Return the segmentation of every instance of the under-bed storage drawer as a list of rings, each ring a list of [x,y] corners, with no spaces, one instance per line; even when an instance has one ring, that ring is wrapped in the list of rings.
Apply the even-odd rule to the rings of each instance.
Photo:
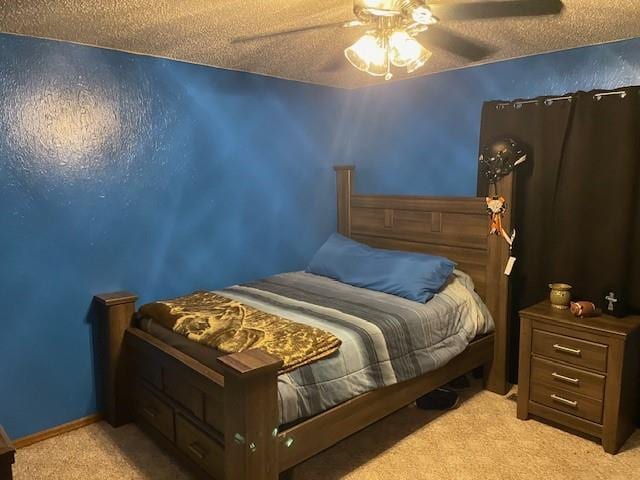
[[[532,336],[532,353],[546,357],[559,360],[571,364],[603,372],[607,371],[607,345],[596,343],[581,339],[540,330],[534,329]]]
[[[208,473],[217,479],[222,480],[224,477],[224,456],[223,447],[180,414],[176,414],[176,443],[179,449]]]
[[[174,411],[172,407],[166,403],[157,395],[142,383],[139,383],[135,390],[135,397],[134,401],[136,414],[158,430],[165,436],[173,441],[175,437],[174,432]]]

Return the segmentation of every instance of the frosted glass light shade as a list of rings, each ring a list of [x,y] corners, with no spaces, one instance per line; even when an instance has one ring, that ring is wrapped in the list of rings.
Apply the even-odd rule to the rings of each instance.
[[[404,30],[397,30],[390,35],[389,39],[390,59],[393,65],[400,67],[406,67],[408,72],[410,73],[416,70],[426,63],[432,54],[432,53],[422,46],[417,40],[412,37]]]
[[[346,57],[353,66],[374,76],[381,76],[387,74],[387,49],[385,48],[384,41],[373,35],[369,34],[365,34],[352,45],[344,51]]]

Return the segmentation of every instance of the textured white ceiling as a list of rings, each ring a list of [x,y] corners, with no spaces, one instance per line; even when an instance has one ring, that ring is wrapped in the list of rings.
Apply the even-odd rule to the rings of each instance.
[[[357,39],[362,30],[334,27],[250,41],[236,41],[253,35],[354,19],[351,0],[106,0],[87,1],[79,0],[3,0],[0,9],[0,31],[56,39],[169,58],[336,87],[355,88],[385,81],[356,70],[344,59],[343,50]],[[565,8],[560,15],[486,20],[440,22],[440,26],[466,38],[476,40],[496,51],[482,63],[640,36],[640,0],[564,0]],[[411,76],[416,76],[468,66],[473,63],[423,41],[434,54],[427,64]],[[409,77],[400,69],[395,69],[395,79]],[[439,0],[433,3],[460,3],[453,0]]]

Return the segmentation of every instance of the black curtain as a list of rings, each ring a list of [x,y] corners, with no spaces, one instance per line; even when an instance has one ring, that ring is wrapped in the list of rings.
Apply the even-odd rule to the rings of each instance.
[[[494,140],[509,137],[523,143],[528,154],[528,161],[516,170],[514,217],[517,236],[514,252],[518,259],[512,277],[510,356],[510,381],[517,381],[517,352],[519,329],[517,311],[548,297],[549,282],[566,282],[574,286],[573,297],[593,301],[598,306],[603,305],[605,293],[611,290],[617,293],[631,311],[640,311],[640,87],[630,87],[611,91],[579,92],[564,96],[569,98],[546,97],[510,102],[488,102],[483,105],[480,141],[480,148]],[[484,196],[487,191],[486,182],[479,175],[478,194]]]

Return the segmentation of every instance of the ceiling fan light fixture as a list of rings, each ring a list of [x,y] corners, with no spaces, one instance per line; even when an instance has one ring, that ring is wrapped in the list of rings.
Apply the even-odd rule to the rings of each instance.
[[[359,2],[355,1],[355,4],[361,4],[363,7],[373,9],[384,9],[388,8],[388,0],[362,0]]]
[[[404,30],[396,30],[389,36],[389,55],[391,63],[398,67],[406,67],[409,73],[413,72],[425,64],[433,53],[422,46],[416,39],[412,37]]]
[[[345,49],[344,53],[346,58],[352,65],[360,70],[375,76],[379,76],[386,75],[388,71],[387,62],[387,51],[384,39],[368,33],[361,37],[352,45]]]
[[[411,16],[414,21],[422,25],[431,25],[438,22],[436,17],[432,13],[429,7],[425,5],[419,5],[411,8]]]
[[[412,73],[423,66],[429,59],[432,55],[432,52],[428,50],[421,45],[417,42],[420,48],[419,54],[407,63],[406,67],[408,73]]]
[[[406,42],[411,39],[410,35],[404,30],[396,30],[391,34],[389,38],[390,60],[392,64],[398,67],[405,67],[409,60],[406,56],[407,50],[405,46]]]

